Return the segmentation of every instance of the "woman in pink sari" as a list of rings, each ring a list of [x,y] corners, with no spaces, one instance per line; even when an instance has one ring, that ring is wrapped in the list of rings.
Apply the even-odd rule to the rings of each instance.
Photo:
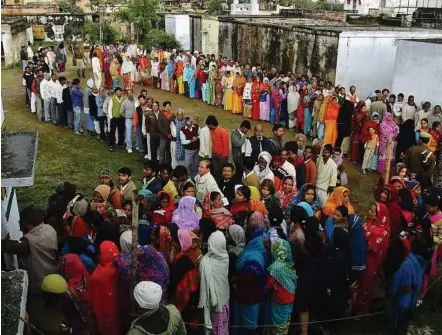
[[[279,188],[278,193],[277,191],[280,200],[281,206],[284,212],[285,211],[292,200],[297,194],[296,182],[293,178],[292,176],[287,176],[283,178]]]
[[[396,139],[399,133],[399,128],[393,120],[393,115],[387,112],[383,120],[380,124],[380,140],[378,165],[377,170],[378,172],[383,173],[386,167],[387,151],[387,146],[389,138],[391,138],[392,144],[390,148],[390,156],[391,158],[390,163],[390,167],[394,166],[395,162],[395,158],[396,146],[397,142]]]
[[[215,191],[216,192],[207,193],[204,203],[204,216],[209,217],[214,221],[218,230],[226,230],[233,222],[232,214],[224,207],[221,194]]]

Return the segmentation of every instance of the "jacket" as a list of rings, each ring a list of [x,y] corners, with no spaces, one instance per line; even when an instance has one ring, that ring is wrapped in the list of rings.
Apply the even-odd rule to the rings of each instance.
[[[80,88],[74,86],[71,90],[71,94],[72,100],[73,108],[83,108],[83,97],[84,95]],[[43,85],[43,82],[42,83]]]
[[[267,140],[267,151],[273,156],[279,154],[283,148],[285,144],[285,141],[274,136],[273,138]]]
[[[159,111],[158,115],[158,119],[157,117],[154,112],[155,111],[148,111],[146,118],[145,116],[146,128],[147,132],[152,136],[158,136],[163,139],[167,138],[170,133],[170,123],[171,121],[167,119],[164,115],[162,111]]]
[[[224,196],[222,192],[219,188],[217,183],[216,183],[215,179],[211,174],[210,172],[201,177],[199,174],[195,177],[196,195],[197,200],[201,203],[204,203],[205,197],[207,193],[213,192],[215,191],[221,193],[222,198]]]
[[[117,187],[121,194],[122,198],[122,202],[129,201],[129,200],[132,201],[133,199],[133,191],[137,189],[135,183],[131,180],[123,187],[120,185]]]
[[[236,129],[232,131],[231,135],[232,155],[233,159],[235,163],[241,163],[242,161],[242,148],[246,140],[246,139],[245,135],[238,129]]]
[[[92,118],[94,118],[98,116],[98,110],[96,102],[96,97],[94,94],[90,94],[88,98],[89,102],[89,113]]]
[[[70,88],[66,86],[66,87],[63,88],[62,94],[62,98],[66,111],[73,111],[73,105]]]

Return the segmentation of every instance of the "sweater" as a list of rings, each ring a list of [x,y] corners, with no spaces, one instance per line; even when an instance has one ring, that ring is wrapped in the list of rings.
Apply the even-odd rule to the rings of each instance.
[[[128,119],[132,119],[134,118],[135,110],[135,100],[133,99],[125,99],[122,103],[120,107],[119,113],[123,118]]]
[[[109,104],[108,108],[111,112],[111,118],[120,118],[121,116],[120,111],[124,98],[118,99],[117,96],[113,96],[110,101]]]
[[[83,93],[80,89],[79,87],[74,86],[73,88],[72,86],[71,92],[72,102],[73,108],[83,108]],[[43,86],[43,83],[46,81],[43,81],[42,84]],[[43,95],[42,93],[42,97],[43,99]],[[44,98],[45,100],[47,99],[45,98]]]
[[[221,126],[219,126],[214,129],[210,130],[211,135],[212,147],[212,151],[213,155],[215,155],[227,158],[229,155],[229,136],[227,131]]]

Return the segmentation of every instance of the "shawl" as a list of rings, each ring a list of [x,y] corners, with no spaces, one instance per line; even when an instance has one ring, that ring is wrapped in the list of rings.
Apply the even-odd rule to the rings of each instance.
[[[317,99],[316,99],[313,104],[313,123],[320,122],[322,123],[323,121],[323,114],[321,121],[319,119],[320,115],[321,107],[323,103],[324,102]]]
[[[170,260],[170,256],[172,252],[172,248],[173,242],[170,231],[166,226],[160,226],[159,229],[160,229],[159,234],[159,251],[165,256],[167,261],[169,262]]]
[[[122,74],[126,74],[132,72],[133,68],[133,64],[132,61],[128,60],[127,59],[127,58],[123,60],[123,63],[121,68],[121,72]]]
[[[345,100],[343,105],[339,111],[338,113],[337,122],[340,126],[339,127],[339,136],[342,137],[346,137],[350,136],[351,124],[352,117],[354,109],[354,105],[351,101],[347,100]]]
[[[109,68],[110,73],[113,78],[118,77],[119,73],[120,64],[116,58],[115,57],[112,61],[111,65],[110,66],[110,70]]]
[[[199,227],[199,218],[196,212],[195,213],[195,208],[196,198],[190,196],[186,196],[181,198],[178,204],[178,207],[173,214],[172,218],[172,222],[176,224],[180,229],[185,229],[191,231],[198,227]]]
[[[215,222],[217,229],[224,230],[230,226],[232,224],[233,220],[232,215],[227,209],[223,207],[217,208],[211,208],[210,199],[210,193],[207,193],[204,202],[203,207],[205,214],[205,216],[209,217]]]
[[[325,120],[337,120],[341,106],[337,103],[332,100],[327,106],[325,110],[324,119]]]
[[[389,136],[392,140],[395,140],[399,133],[399,129],[395,122],[393,121],[392,117],[393,117],[391,113],[386,113],[386,114],[383,120],[380,124],[380,149],[379,147],[380,152],[382,152],[387,149],[386,148]],[[387,119],[391,118],[391,120]]]
[[[280,185],[279,189],[277,193],[279,197],[281,206],[283,210],[286,210],[292,200],[296,195],[298,193],[295,185],[296,181],[290,176],[285,176],[287,177],[284,177],[280,184]],[[284,181],[289,178],[292,179],[294,185],[290,193],[289,194],[285,194],[284,187]]]
[[[177,235],[178,233],[178,239],[180,244],[181,250],[182,253],[186,253],[192,246],[192,237],[189,231],[183,229],[179,229]]]
[[[252,261],[257,262],[264,270],[266,261],[266,255],[267,251],[264,245],[264,237],[262,231],[258,231],[256,235],[249,240],[240,256],[236,264],[236,273],[238,274],[242,272],[245,268],[248,262]]]
[[[258,200],[250,200],[249,202],[248,209],[253,212],[259,212],[263,215],[267,215],[268,213],[268,211],[265,205],[262,201]]]
[[[228,279],[229,265],[229,257],[226,248],[226,240],[223,233],[219,231],[216,231],[210,236],[208,242],[208,253],[202,258],[199,269],[200,287],[199,308],[204,308],[204,319],[206,327],[211,328],[211,311],[220,312],[229,300],[230,294],[230,288]]]
[[[261,212],[257,211],[254,211],[252,215],[250,216],[249,221],[249,226],[254,227],[262,228],[265,229],[266,227],[266,220],[264,216]]]
[[[335,209],[339,206],[343,205],[344,192],[346,191],[350,193],[348,189],[342,186],[338,186],[328,197],[326,203],[323,208],[323,212],[328,216],[333,216]],[[350,202],[345,206],[348,208],[349,214],[355,214],[355,212],[353,207]]]
[[[183,161],[185,158],[185,150],[184,146],[181,141],[180,131],[182,130],[185,125],[185,121],[183,117],[182,121],[177,118],[175,118],[174,123],[175,123],[176,131],[176,159],[179,161]]]
[[[404,122],[400,128],[399,134],[397,138],[397,143],[398,141],[396,152],[397,155],[400,155],[402,153],[406,153],[411,146],[416,145],[416,138],[414,128],[414,120],[409,119]]]
[[[248,186],[250,190],[251,193],[250,200],[258,200],[259,202],[260,198],[260,193],[258,189],[254,186]]]
[[[360,133],[367,117],[366,111],[362,109],[366,106],[364,101],[360,101],[356,106],[352,117],[351,130],[353,134],[358,133]]]
[[[306,212],[306,213],[309,217],[313,217],[314,213],[312,207],[306,202],[300,202],[296,205],[303,208]]]
[[[325,122],[324,121],[325,112],[328,106],[330,99],[330,97],[326,97],[322,103],[320,107],[320,109],[317,117],[317,121],[321,123]]]
[[[241,226],[237,224],[233,224],[228,228],[227,233],[230,237],[233,243],[228,246],[228,252],[234,254],[238,257],[240,257],[239,256],[243,250],[245,245],[245,235],[244,230]]]
[[[294,295],[296,290],[297,284],[297,277],[292,257],[290,245],[288,241],[278,238],[276,242],[272,245],[271,252],[273,260],[273,263],[268,267],[268,271],[271,276],[289,292]]]
[[[389,241],[390,217],[386,205],[377,201],[376,205],[377,209],[377,218],[373,220],[369,218],[365,221],[363,227],[365,234],[366,241],[369,248],[368,252],[374,253],[375,259],[377,266],[381,266],[386,256],[389,245]]]
[[[362,128],[361,135],[361,141],[364,143],[368,141],[370,137],[369,138],[369,134],[368,129],[371,127],[375,129],[376,134],[379,134],[380,130],[380,124],[372,120],[366,120]],[[374,115],[377,115],[379,118],[379,114],[378,113],[374,113],[373,112],[372,119]],[[413,129],[413,135],[414,133],[414,127]]]
[[[348,226],[350,238],[350,256],[351,272],[360,272],[366,270],[366,245],[363,228],[360,219],[358,215],[349,215],[349,226]],[[329,217],[326,222],[324,230],[329,244],[333,243],[334,220],[333,217]]]
[[[70,253],[65,255],[60,258],[60,273],[66,281],[68,286],[69,290],[83,301],[90,301],[90,294],[88,285],[90,277],[89,273],[86,268],[83,264],[80,258],[77,254]]]
[[[272,91],[273,102],[273,106],[274,104],[275,109],[278,109],[280,104],[280,101],[279,86]]]
[[[155,210],[152,214],[152,222],[157,224],[160,225],[164,225],[171,221],[172,217],[172,213],[174,212],[175,208],[174,198],[172,196],[170,192],[166,191],[162,191],[158,192],[157,197],[159,199],[161,195],[165,194],[168,196],[169,202],[169,207],[165,208],[163,208],[160,210]]]
[[[270,168],[270,164],[272,159],[272,156],[267,151],[263,151],[259,154],[258,159],[259,162],[259,158],[263,158],[266,162],[267,164],[263,171],[259,170],[259,181],[262,182],[269,174],[273,175],[273,173]]]

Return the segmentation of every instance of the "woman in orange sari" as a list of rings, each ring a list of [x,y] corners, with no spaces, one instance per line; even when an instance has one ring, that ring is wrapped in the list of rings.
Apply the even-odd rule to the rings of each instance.
[[[184,84],[183,80],[184,66],[184,62],[181,60],[179,60],[177,64],[176,74],[178,89],[178,94],[182,95],[183,93],[184,95]]]
[[[255,120],[259,120],[260,118],[260,97],[261,85],[260,78],[258,75],[252,85],[252,119]]]
[[[333,216],[336,208],[342,205],[348,209],[349,215],[356,213],[353,207],[350,202],[350,194],[349,190],[345,187],[339,186],[329,195],[325,204],[323,207],[323,212],[329,217]]]
[[[90,278],[89,286],[92,304],[92,309],[96,319],[98,334],[119,335],[122,331],[120,321],[120,310],[119,306],[121,306],[119,299],[119,275],[117,270],[113,265],[113,261],[118,257],[119,253],[118,247],[113,242],[105,241],[100,244],[99,263]]]
[[[233,100],[232,113],[235,114],[242,114],[243,112],[243,104],[242,100],[243,90],[246,83],[246,80],[244,76],[242,76],[241,72],[237,72],[235,78],[233,82],[233,89],[234,91],[233,96]]]
[[[330,144],[334,147],[338,136],[337,123],[337,119],[339,114],[340,106],[337,97],[332,97],[327,106],[324,117],[325,125],[324,145]]]

